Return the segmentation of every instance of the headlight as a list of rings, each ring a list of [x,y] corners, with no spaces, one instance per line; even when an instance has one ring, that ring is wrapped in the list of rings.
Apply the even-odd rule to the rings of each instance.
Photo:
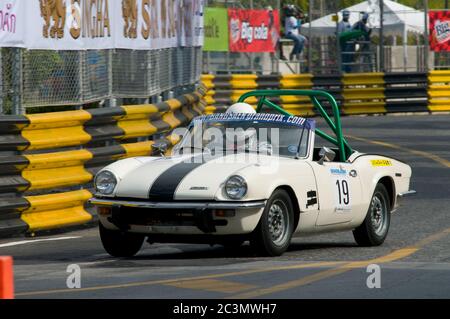
[[[227,196],[231,199],[240,199],[244,197],[246,195],[247,191],[247,184],[244,178],[240,176],[234,175],[233,175],[226,181],[225,186],[225,192]]]
[[[111,172],[107,171],[103,171],[96,175],[94,182],[95,187],[97,192],[104,195],[108,195],[112,194],[117,184],[117,180],[115,177]]]

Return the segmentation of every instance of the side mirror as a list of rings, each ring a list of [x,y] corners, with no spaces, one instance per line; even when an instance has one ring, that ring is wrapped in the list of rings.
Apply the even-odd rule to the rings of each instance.
[[[163,142],[155,142],[152,146],[151,156],[164,156],[165,153],[168,149],[168,147],[167,143]]]
[[[334,151],[327,147],[322,147],[319,152],[319,154],[320,158],[318,162],[321,165],[323,165],[324,161],[329,162],[333,161],[336,155],[336,154]]]

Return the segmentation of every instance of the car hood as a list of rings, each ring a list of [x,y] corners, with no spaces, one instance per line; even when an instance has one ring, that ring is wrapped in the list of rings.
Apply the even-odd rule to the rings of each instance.
[[[120,176],[115,192],[116,197],[148,199],[156,201],[185,200],[211,200],[215,199],[217,193],[228,177],[247,167],[257,165],[261,162],[262,157],[267,161],[267,156],[261,156],[249,154],[234,154],[207,161],[203,161],[201,156],[183,156],[160,158],[136,158],[135,160],[141,163],[132,169],[128,166],[127,173]]]

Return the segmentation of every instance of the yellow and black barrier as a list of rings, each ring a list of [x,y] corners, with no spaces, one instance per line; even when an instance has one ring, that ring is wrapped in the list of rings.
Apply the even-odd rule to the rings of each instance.
[[[224,112],[226,108],[236,102],[240,95],[253,89],[310,89],[325,90],[334,96],[341,107],[341,112],[348,115],[357,114],[389,113],[404,112],[425,112],[450,111],[450,71],[433,71],[428,74],[424,72],[378,73],[367,73],[323,75],[302,74],[266,75],[245,74],[233,75],[211,75],[207,74],[202,76],[202,82],[209,89],[206,99],[207,104],[206,113]],[[311,116],[315,115],[309,99],[301,97],[292,97],[286,96],[277,101],[284,108],[294,114],[304,116]],[[257,100],[250,100],[250,104],[256,104]]]
[[[172,129],[188,124],[194,117],[204,113],[206,88],[202,85],[196,92],[156,104],[126,106],[111,108],[49,113],[19,116],[0,116],[0,147],[5,151],[14,151],[18,154],[0,157],[0,237],[14,233],[33,232],[81,224],[91,221],[92,216],[86,209],[86,202],[92,195],[90,191],[93,177],[97,171],[109,163],[124,158],[149,155],[152,151],[153,140],[137,141],[138,138],[147,138],[156,134],[166,136],[156,141],[164,140],[168,145],[173,145],[176,141],[170,134]]]

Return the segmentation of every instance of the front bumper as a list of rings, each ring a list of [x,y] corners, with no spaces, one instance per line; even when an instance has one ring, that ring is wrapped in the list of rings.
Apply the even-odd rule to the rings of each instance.
[[[252,209],[265,207],[266,202],[265,200],[244,202],[227,202],[225,201],[221,202],[213,201],[209,202],[189,201],[157,202],[145,201],[122,200],[99,198],[91,198],[88,202],[97,206],[112,206],[116,205],[128,207],[141,208],[166,209]]]
[[[93,198],[88,201],[99,208],[99,219],[106,228],[132,232],[178,234],[239,234],[251,232],[256,226],[267,201],[263,200],[245,202],[191,201],[182,201],[160,202],[133,200],[118,198]],[[232,214],[218,216],[218,212]]]

